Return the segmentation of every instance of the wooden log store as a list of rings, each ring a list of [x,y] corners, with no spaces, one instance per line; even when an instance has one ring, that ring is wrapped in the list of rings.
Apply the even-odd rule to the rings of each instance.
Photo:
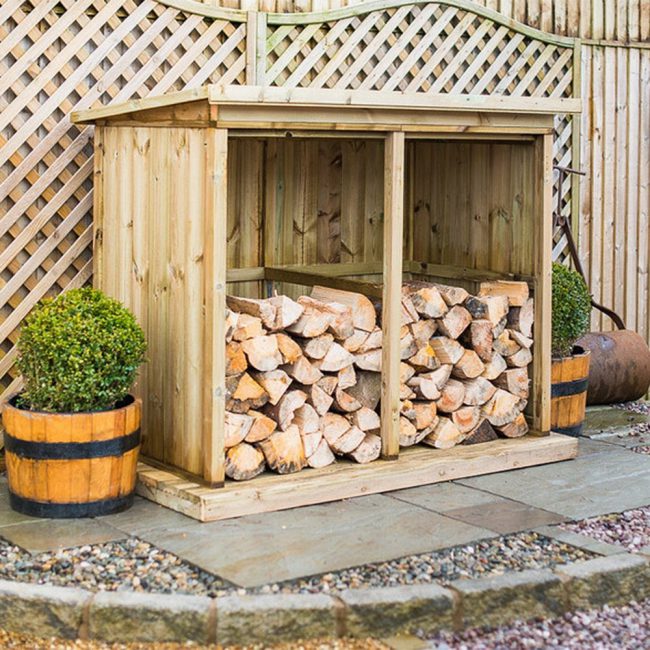
[[[130,306],[146,331],[151,351],[136,390],[143,398],[144,458],[139,470],[140,494],[205,522],[569,459],[577,453],[577,440],[550,433],[550,318],[552,219],[552,139],[554,115],[580,112],[579,98],[438,95],[377,91],[210,85],[202,88],[79,113],[74,121],[95,124],[95,285]],[[372,435],[360,435],[370,448],[377,439],[377,461],[357,465],[328,437],[329,446],[340,453],[336,463],[291,474],[266,472],[243,483],[226,478],[227,418],[233,389],[228,385],[226,345],[233,312],[243,312],[251,325],[259,328],[267,298],[298,297],[314,286],[321,288],[297,302],[303,315],[321,305],[329,290],[337,310],[351,295],[364,294],[379,312],[381,351],[373,350],[381,379],[377,421],[370,408],[355,416],[345,405],[352,396],[335,390],[335,405],[356,428],[377,429]],[[480,408],[444,418],[446,430],[428,434],[433,446],[399,444],[415,427],[404,421],[405,403],[429,390],[436,392],[439,416],[443,408],[436,388],[421,384],[433,374],[412,377],[413,368],[436,371],[426,358],[416,363],[414,347],[407,388],[403,371],[405,295],[432,287],[465,290],[457,301],[446,295],[443,311],[463,319],[469,313],[468,292],[482,297],[509,283],[530,292],[534,306],[534,328],[518,329],[500,312],[488,334],[497,337],[520,381],[530,357],[530,400],[515,422],[531,431],[517,438],[489,436],[482,444],[438,444],[449,431],[457,432]],[[356,256],[354,263],[328,254],[328,215],[334,197],[343,195],[339,224]],[[307,375],[340,367],[333,360],[327,368],[311,343],[311,361],[299,371],[296,363],[282,366],[306,392]],[[259,360],[246,339],[243,345],[257,386],[280,361],[266,365],[279,351],[262,349]],[[478,376],[469,366],[487,367],[491,346],[482,362],[473,351],[464,368],[449,366],[457,385]],[[438,321],[435,344],[451,341],[459,350],[455,323]],[[296,228],[297,213],[320,222],[309,240]],[[284,436],[295,410],[277,419],[277,406],[259,411],[276,418]],[[352,349],[352,329],[338,347],[340,357]],[[307,355],[304,321],[296,338]],[[275,450],[260,443],[270,467]],[[317,344],[331,346],[333,335],[321,334]],[[325,159],[337,161],[338,174],[330,174]],[[248,453],[263,457],[256,446],[245,444]],[[512,301],[517,313],[527,303]]]

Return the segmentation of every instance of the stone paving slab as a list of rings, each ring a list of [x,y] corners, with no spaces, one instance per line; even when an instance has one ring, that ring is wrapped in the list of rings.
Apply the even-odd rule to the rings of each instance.
[[[125,533],[105,523],[92,519],[72,519],[68,520],[44,520],[7,526],[0,529],[0,536],[10,542],[32,553],[48,552],[73,547],[119,540],[128,537]]]
[[[503,502],[507,500],[489,492],[461,485],[453,482],[428,485],[385,493],[385,495],[435,512],[442,513],[464,507],[471,507]]]
[[[593,406],[587,408],[583,430],[583,435],[587,437],[598,437],[604,435],[627,435],[639,424],[650,422],[650,416],[621,409],[609,406]]]
[[[381,561],[466,543],[495,535],[491,531],[443,516],[382,495],[374,495],[344,501],[205,524],[190,529],[152,530],[142,533],[142,538],[238,585],[249,587],[337,570],[370,562]]]
[[[586,550],[599,555],[607,556],[627,553],[625,547],[605,542],[571,531],[563,529],[557,526],[541,526],[532,530],[534,532],[557,541]]]
[[[1,476],[0,481],[0,528],[20,523],[35,522],[42,521],[38,518],[32,517],[13,511],[10,506],[9,501],[9,495],[7,489],[7,483],[5,478]]]
[[[588,454],[569,462],[542,466],[457,481],[462,485],[480,489],[574,519],[578,519],[636,508],[647,505],[650,494],[650,456],[635,453],[612,445],[607,453]]]

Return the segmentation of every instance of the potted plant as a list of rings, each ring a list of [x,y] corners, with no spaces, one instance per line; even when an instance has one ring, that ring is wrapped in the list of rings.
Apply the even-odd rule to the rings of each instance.
[[[91,288],[71,290],[55,298],[41,301],[25,321],[18,340],[18,367],[24,380],[24,390],[5,405],[3,411],[7,473],[12,508],[27,515],[55,518],[97,516],[127,509],[133,501],[140,438],[141,401],[128,394],[146,350],[144,333],[131,313],[120,303]]]
[[[559,263],[554,263],[552,273],[552,346],[551,427],[553,431],[579,437],[582,430],[585,414],[589,367],[590,352],[575,344],[588,330],[591,311],[591,296],[583,279],[579,273]]]

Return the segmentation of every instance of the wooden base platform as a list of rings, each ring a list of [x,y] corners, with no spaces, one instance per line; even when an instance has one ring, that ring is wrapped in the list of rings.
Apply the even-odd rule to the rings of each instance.
[[[137,493],[157,503],[204,522],[226,519],[252,514],[280,510],[446,481],[456,479],[551,463],[575,458],[578,450],[578,439],[553,433],[546,437],[529,436],[518,439],[506,439],[443,451],[421,446],[403,450],[398,461],[377,461],[368,465],[360,465],[343,460],[320,470],[309,469],[292,475],[265,474],[248,482],[227,482],[223,488],[208,488],[179,476],[168,470],[160,470],[144,463],[139,463]]]

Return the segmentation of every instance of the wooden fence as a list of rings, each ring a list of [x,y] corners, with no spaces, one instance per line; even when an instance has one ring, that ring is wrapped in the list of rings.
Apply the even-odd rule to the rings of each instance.
[[[0,359],[0,400],[20,386],[14,368],[17,327],[39,298],[88,282],[91,276],[92,218],[92,130],[73,127],[68,118],[72,110],[215,82],[408,89],[424,91],[571,95],[574,91],[573,43],[556,37],[537,34],[493,13],[493,8],[558,34],[578,34],[619,41],[616,45],[590,45],[583,51],[582,95],[594,94],[582,121],[582,159],[591,176],[582,184],[579,233],[596,293],[606,302],[610,295],[625,307],[625,313],[648,336],[647,302],[648,242],[648,57],[650,49],[619,47],[621,43],[648,38],[648,0],[626,3],[598,3],[538,0],[484,0],[474,6],[466,0],[438,0],[430,2],[377,2],[323,16],[301,16],[227,10],[184,0],[4,0],[0,6]],[[579,162],[573,125],[566,119],[557,120],[556,160],[564,164]],[[241,9],[325,9],[322,4],[259,3],[242,0]],[[562,191],[566,211],[578,208],[569,181]],[[555,256],[564,255],[565,241],[555,241]],[[628,249],[638,251],[638,261],[626,253]]]

